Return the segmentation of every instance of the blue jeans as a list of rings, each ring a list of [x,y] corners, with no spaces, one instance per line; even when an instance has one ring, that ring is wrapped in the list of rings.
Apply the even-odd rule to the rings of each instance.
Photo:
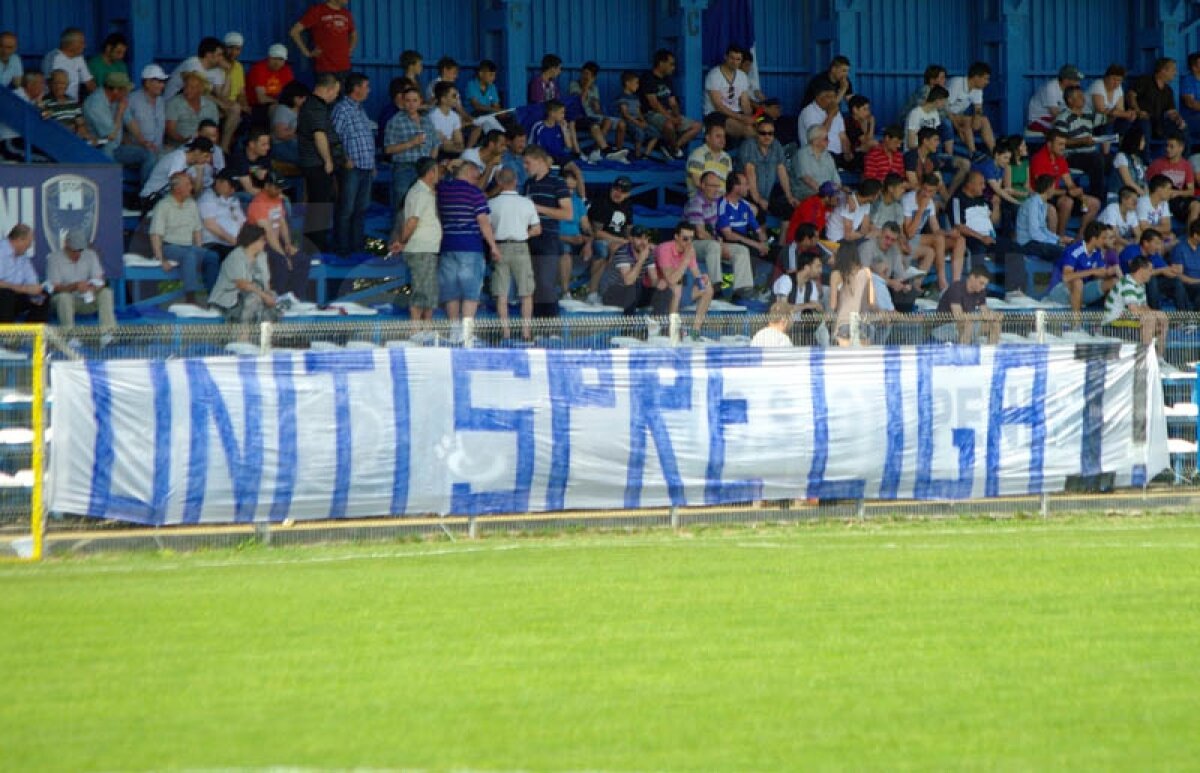
[[[403,163],[392,162],[391,206],[394,212],[399,212],[403,207],[405,197],[408,191],[417,180],[416,166],[415,162]]]
[[[370,201],[371,187],[374,174],[373,170],[351,169],[342,169],[339,176],[339,193],[336,208],[336,251],[342,255],[347,255],[354,251],[364,249],[364,227],[365,213]]]
[[[478,301],[482,290],[485,267],[483,252],[464,252],[452,251],[441,253],[438,265],[438,280],[440,299],[442,303],[449,301]]]
[[[139,168],[140,181],[143,186],[147,181],[155,164],[158,160],[157,156],[143,147],[129,144],[119,144],[108,154],[118,163],[125,167],[135,167]]]
[[[173,275],[176,270],[182,281],[184,291],[189,293],[196,292],[210,288],[215,284],[219,272],[220,260],[217,253],[205,248],[187,245],[163,244],[163,256],[165,260],[178,264],[178,267],[169,273]]]

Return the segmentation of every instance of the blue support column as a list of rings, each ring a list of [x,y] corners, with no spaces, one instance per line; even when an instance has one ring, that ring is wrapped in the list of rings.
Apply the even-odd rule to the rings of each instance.
[[[1182,28],[1186,20],[1188,3],[1183,0],[1158,0],[1157,28],[1160,56],[1174,58],[1178,64],[1180,76],[1187,71],[1186,59],[1187,55]]]
[[[837,0],[835,4],[835,29],[836,39],[830,41],[830,60],[833,56],[840,55],[847,57],[851,63],[851,78],[853,79],[854,68],[861,65],[861,58],[858,44],[866,0]],[[815,72],[827,71],[828,61],[813,63]]]
[[[1006,134],[1021,133],[1024,125],[1025,107],[1028,91],[1025,75],[1030,70],[1030,0],[1003,0],[999,19],[985,25],[982,31],[985,44],[995,43],[999,52],[997,78],[1002,108],[1001,123]]]
[[[488,23],[497,24],[502,40],[500,58],[498,62],[500,85],[508,93],[503,105],[510,108],[526,105],[527,66],[532,57],[531,9],[529,0],[498,0],[497,13],[485,18],[492,19]]]
[[[680,0],[680,30],[677,54],[677,94],[680,98],[683,113],[697,120],[701,119],[703,106],[703,81],[705,73],[702,51],[703,12],[708,6],[708,0]]]
[[[158,37],[160,0],[131,0],[129,11],[129,33],[131,48],[129,67],[135,87],[140,88],[140,74],[143,67],[155,61],[157,54],[155,43]]]

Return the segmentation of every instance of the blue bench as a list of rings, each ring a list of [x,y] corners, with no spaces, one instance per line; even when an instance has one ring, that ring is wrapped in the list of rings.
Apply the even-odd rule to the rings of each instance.
[[[316,283],[315,302],[323,306],[329,302],[329,283],[333,281],[343,282],[356,279],[379,279],[388,281],[365,290],[356,291],[334,296],[337,300],[353,302],[375,294],[396,290],[411,281],[410,270],[402,256],[373,256],[357,253],[346,258],[328,254],[319,255],[313,259],[310,271],[310,279]]]

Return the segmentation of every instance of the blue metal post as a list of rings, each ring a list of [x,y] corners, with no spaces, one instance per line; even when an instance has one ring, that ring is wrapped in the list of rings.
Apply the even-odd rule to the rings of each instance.
[[[680,26],[679,45],[677,53],[677,95],[680,99],[683,113],[698,120],[702,117],[702,102],[704,67],[702,46],[703,12],[708,6],[708,0],[680,0]]]
[[[1006,133],[1019,133],[1023,130],[1026,97],[1028,92],[1025,76],[1030,69],[1030,0],[1003,0],[999,18],[994,24],[985,24],[982,37],[985,43],[996,43],[999,51],[997,78],[1003,112],[1001,121]]]
[[[156,42],[159,37],[159,0],[131,0],[129,11],[129,34],[131,46],[131,60],[129,64],[131,77],[135,85],[140,88],[140,74],[143,67],[155,61],[156,51]]]
[[[506,107],[519,107],[526,104],[526,86],[528,79],[528,65],[532,58],[531,6],[528,0],[499,0],[498,14],[490,18],[498,22],[498,30],[502,37],[500,61],[497,62],[501,84],[507,88],[507,98],[504,103]]]

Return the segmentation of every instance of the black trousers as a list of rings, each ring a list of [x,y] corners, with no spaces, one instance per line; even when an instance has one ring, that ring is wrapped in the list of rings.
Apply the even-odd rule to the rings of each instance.
[[[314,244],[317,250],[324,252],[329,248],[329,239],[333,221],[334,203],[336,198],[335,179],[334,175],[325,172],[324,167],[303,167],[302,171],[305,182],[306,198],[304,229],[307,236]]]
[[[32,297],[3,287],[0,291],[0,322],[9,323],[17,321],[18,317],[24,314],[26,322],[47,322],[49,315],[49,301],[43,297],[41,304],[32,303]]]
[[[289,292],[293,293],[297,299],[304,300],[307,296],[311,257],[303,251],[299,252],[289,259],[280,254],[268,249],[267,256],[270,273],[271,290],[279,296]]]

